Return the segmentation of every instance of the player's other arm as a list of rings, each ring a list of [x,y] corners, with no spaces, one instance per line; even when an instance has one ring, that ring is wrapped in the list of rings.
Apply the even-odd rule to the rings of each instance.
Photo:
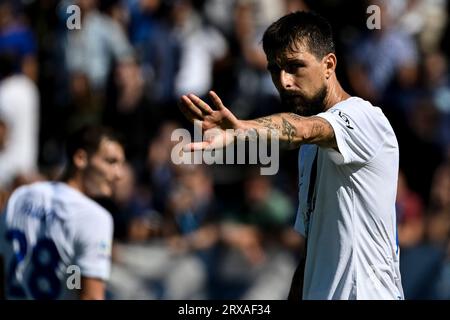
[[[258,132],[262,132],[266,130],[277,130],[280,141],[280,146],[289,149],[293,149],[297,148],[302,144],[316,144],[322,147],[338,149],[335,134],[333,128],[328,121],[318,116],[304,117],[298,115],[294,113],[280,113],[252,120],[240,120],[239,123],[240,129],[247,130],[255,130]]]
[[[74,260],[74,264],[79,266],[81,271],[81,288],[79,292],[79,299],[84,300],[101,300],[105,299],[106,282],[109,277],[111,265],[111,247],[113,232],[113,222],[109,213],[98,208],[93,208],[99,211],[94,214],[85,214],[81,217],[80,222],[77,226],[77,240],[75,247],[77,250]]]
[[[81,280],[80,300],[104,300],[105,298],[105,283],[103,280],[99,279],[86,277],[82,277]]]

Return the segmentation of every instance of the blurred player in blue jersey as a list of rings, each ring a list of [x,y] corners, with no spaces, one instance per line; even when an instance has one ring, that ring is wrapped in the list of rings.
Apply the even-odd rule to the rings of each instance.
[[[7,299],[105,299],[105,281],[109,278],[111,259],[111,249],[113,233],[113,221],[109,213],[91,198],[112,196],[115,182],[120,178],[124,161],[124,150],[117,137],[106,128],[89,126],[83,128],[70,137],[66,144],[67,166],[61,182],[38,182],[18,188],[11,196],[3,213],[0,217],[0,256],[2,256],[4,272],[0,280],[4,280],[4,292]],[[77,284],[77,270],[80,276]]]

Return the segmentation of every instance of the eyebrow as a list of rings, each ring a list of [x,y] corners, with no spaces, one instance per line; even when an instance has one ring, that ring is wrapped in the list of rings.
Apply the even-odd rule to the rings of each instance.
[[[293,59],[286,59],[282,64],[286,65],[287,64],[299,64],[306,65],[306,60],[295,58],[291,58]],[[281,66],[278,63],[274,62],[269,62],[267,65],[268,69],[270,67],[274,67]]]
[[[306,60],[302,59],[294,58],[290,58],[292,59],[287,58],[281,65],[276,62],[270,62],[268,63],[266,68],[270,71],[272,69],[278,68],[281,69],[285,68],[288,66],[297,65],[301,65],[299,66],[304,67],[307,65]]]
[[[301,64],[306,65],[306,61],[302,59],[292,58],[294,59],[286,59],[286,63],[288,64],[292,64],[296,63],[297,64]]]

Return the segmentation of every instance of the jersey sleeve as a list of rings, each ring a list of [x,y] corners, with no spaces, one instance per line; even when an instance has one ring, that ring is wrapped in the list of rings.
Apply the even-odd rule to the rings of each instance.
[[[75,263],[80,269],[82,277],[97,278],[105,281],[109,279],[111,264],[111,253],[113,230],[113,224],[111,216],[105,212],[101,212],[102,214],[93,215],[88,213],[84,215],[78,222],[75,246]]]
[[[341,107],[336,107],[329,111],[318,114],[317,116],[321,117],[328,121],[333,128],[337,142],[339,153],[332,148],[327,149],[329,155],[334,162],[339,165],[344,164],[357,164],[362,165],[374,158],[384,142],[388,128],[388,123],[381,111],[370,105],[362,104],[345,105]]]

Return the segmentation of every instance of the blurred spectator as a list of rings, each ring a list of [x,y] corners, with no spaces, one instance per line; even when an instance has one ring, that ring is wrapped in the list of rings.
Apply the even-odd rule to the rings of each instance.
[[[413,246],[409,245],[403,247],[401,255],[402,279],[406,298],[411,299],[448,299],[450,291],[444,286],[450,283],[449,265],[450,221],[450,168],[445,164],[438,169],[434,176],[431,191],[430,204],[429,208],[431,210],[426,218],[426,236],[427,242],[421,242],[417,243]],[[423,228],[416,230],[416,234],[410,232],[410,238],[416,238],[422,233]],[[415,202],[410,200],[412,205]]]
[[[443,164],[435,172],[431,188],[430,209],[429,215],[428,236],[431,241],[440,245],[450,245],[450,164]]]
[[[446,256],[439,277],[438,284],[436,288],[436,297],[440,299],[450,299],[450,168],[449,160],[437,169],[433,179],[432,189],[431,187],[430,215],[428,229],[428,236],[429,240],[438,245],[444,248]]]
[[[67,133],[72,132],[85,125],[93,125],[100,124],[102,119],[102,112],[103,102],[102,97],[96,94],[93,89],[86,74],[82,73],[73,73],[71,76],[70,86],[69,88],[70,92],[68,104],[66,107],[66,127],[65,129]]]
[[[14,57],[9,55],[0,55],[0,117],[3,121],[6,132],[6,136],[4,139],[4,146],[0,152],[0,187],[10,187],[14,180],[20,176],[26,177],[32,175],[37,171],[39,116],[39,93],[37,87],[27,76],[20,74],[14,73]]]
[[[224,219],[221,225],[221,240],[224,245],[217,267],[216,276],[220,286],[228,287],[233,296],[219,296],[219,298],[266,299],[284,299],[288,296],[290,278],[296,266],[296,257],[291,253],[299,250],[300,244],[300,238],[292,231],[291,224],[295,211],[290,200],[275,188],[267,176],[261,176],[251,171],[243,186],[244,196],[242,203],[224,213]]]
[[[399,173],[396,204],[398,231],[398,239],[400,247],[411,247],[416,245],[423,241],[425,224],[424,223],[424,206],[422,201],[418,194],[409,189],[404,173],[401,170]]]
[[[381,28],[367,31],[362,39],[358,39],[350,53],[352,63],[348,67],[348,74],[350,82],[357,95],[376,103],[380,102],[384,97],[386,91],[393,81],[397,82],[400,88],[408,88],[413,86],[416,82],[418,69],[418,55],[416,44],[412,37],[398,29],[395,25],[395,16],[389,11],[385,0],[374,0],[369,2],[380,7],[381,23]]]
[[[122,189],[117,195],[121,203],[127,203],[131,214],[128,226],[128,244],[115,244],[115,263],[112,270],[112,278],[110,284],[111,292],[114,299],[203,299],[207,297],[206,276],[206,268],[202,259],[196,255],[196,251],[211,246],[216,238],[215,232],[211,228],[199,230],[211,204],[212,188],[211,180],[199,166],[179,168],[177,179],[169,196],[166,215],[162,221],[158,218],[158,214],[150,210],[145,210],[129,207],[137,201],[129,201],[140,193],[132,192],[132,174],[129,167],[125,184],[118,187]]]
[[[258,0],[245,1],[240,0],[235,2],[234,15],[234,41],[236,41],[237,50],[234,71],[236,75],[236,83],[233,89],[237,93],[233,97],[234,101],[229,105],[233,106],[233,110],[239,117],[255,117],[269,113],[279,107],[279,102],[276,90],[271,81],[270,75],[267,71],[267,64],[265,55],[260,44],[264,30],[269,24],[275,20],[275,16],[280,16],[285,9],[282,2],[270,2]]]
[[[109,298],[114,299],[153,300],[158,299],[179,300],[206,299],[206,273],[204,265],[198,257],[189,253],[185,253],[175,254],[169,250],[165,244],[158,241],[144,244],[128,243],[129,244],[119,243],[115,245],[115,260],[112,266],[110,280],[108,284]]]
[[[446,0],[397,0],[388,4],[395,8],[392,8],[393,14],[398,15],[397,24],[398,28],[410,35],[416,38],[421,51],[426,53],[434,51],[438,49],[440,44],[439,42],[442,36],[447,18],[445,11]]]
[[[211,241],[202,236],[202,241],[197,241],[195,232],[213,220],[215,212],[213,182],[210,176],[202,166],[198,165],[182,165],[177,167],[176,177],[169,194],[166,215],[167,223],[165,232],[169,239],[170,243],[174,245],[174,250],[196,250],[204,247],[208,249],[214,241],[214,236]],[[205,236],[210,234],[201,234]]]
[[[37,49],[34,35],[30,29],[19,16],[19,13],[14,9],[20,6],[14,6],[12,1],[7,0],[0,2],[0,53],[12,55],[16,57],[15,71],[19,71],[34,81],[37,81],[38,73]]]
[[[179,0],[174,2],[171,12],[171,17],[173,25],[172,31],[175,35],[179,42],[181,52],[179,69],[175,79],[175,94],[177,97],[187,93],[194,93],[200,96],[204,96],[212,88],[213,80],[213,66],[216,61],[225,57],[229,46],[220,32],[211,26],[205,25],[202,17],[199,13],[193,6],[190,0]]]
[[[436,142],[444,149],[448,146],[450,146],[450,81],[448,60],[442,52],[437,51],[426,54],[424,58],[424,74],[423,85],[426,92],[436,107],[439,114],[436,126],[437,133],[436,136]]]
[[[144,80],[142,69],[136,64],[129,63],[117,66],[114,71],[114,84],[107,93],[106,106],[103,115],[103,122],[112,127],[124,137],[127,157],[139,175],[143,175],[145,160],[147,155],[146,150],[150,140],[155,136],[160,125],[160,120],[164,115],[163,111],[158,108],[154,108],[148,97],[145,93]]]
[[[227,36],[231,35],[233,32],[233,25],[232,16],[228,13],[232,12],[234,5],[234,1],[213,0],[209,0],[204,2],[204,8],[203,12],[208,22],[212,24]]]
[[[129,19],[127,10],[124,1],[120,0],[100,0],[98,7],[99,11],[107,15],[113,20],[118,23],[123,31],[126,32],[127,26]]]
[[[173,165],[170,158],[172,148],[175,144],[171,140],[171,134],[179,125],[174,122],[170,121],[163,123],[159,129],[157,136],[150,142],[147,151],[146,167],[148,171],[149,177],[148,177],[152,190],[159,190],[154,196],[154,207],[160,212],[165,212],[167,200],[172,186],[174,185],[175,174]]]
[[[170,32],[170,20],[167,13],[170,9],[168,5],[164,5],[165,2],[160,0],[129,0],[126,1],[130,19],[128,28],[131,42],[135,49],[136,55],[141,64],[142,72],[146,84],[145,87],[147,98],[153,103],[163,106],[171,103],[175,98],[174,91],[175,79],[179,64],[180,54],[178,41],[175,34]]]
[[[161,215],[151,208],[151,195],[150,190],[140,187],[137,183],[133,169],[129,164],[125,164],[123,174],[121,180],[117,183],[113,198],[116,208],[113,213],[114,222],[116,227],[114,231],[116,240],[134,243],[140,243],[148,241],[155,237],[159,236],[161,232]]]
[[[428,205],[433,174],[438,166],[443,162],[443,150],[439,142],[447,138],[440,135],[440,126],[441,120],[439,112],[430,99],[426,98],[418,98],[410,107],[410,112],[409,119],[402,121],[408,125],[398,134],[399,144],[402,154],[400,160],[400,164],[408,178],[410,187],[419,194],[424,201],[426,206]]]
[[[86,75],[86,79],[88,84],[95,92],[104,88],[111,68],[114,62],[120,64],[133,62],[133,48],[131,47],[124,31],[117,22],[107,15],[100,12],[97,8],[97,0],[77,0],[75,3],[80,7],[81,13],[81,29],[69,30],[66,35],[65,56],[66,67],[71,75],[76,76],[71,81],[79,81],[78,75]]]

